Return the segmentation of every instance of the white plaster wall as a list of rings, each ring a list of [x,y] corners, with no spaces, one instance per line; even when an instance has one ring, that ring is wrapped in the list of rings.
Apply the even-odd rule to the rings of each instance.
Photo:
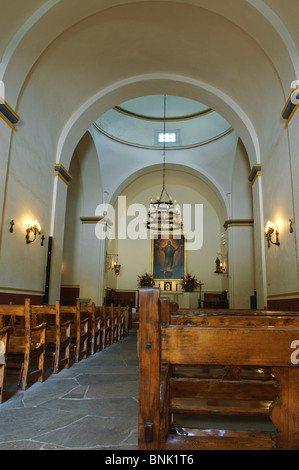
[[[37,152],[36,148],[43,149],[43,147],[37,139],[30,140],[23,130],[24,123],[19,129],[13,132],[11,144],[10,143],[10,128],[4,129],[1,124],[1,173],[1,197],[3,222],[1,236],[0,286],[36,293],[42,295],[44,291],[47,250],[47,241],[50,231],[50,226],[54,173],[54,169],[51,161],[45,157],[45,153],[41,150]],[[40,235],[33,244],[27,245],[25,239],[28,223],[35,220],[39,222],[42,228],[42,233],[45,237],[44,247],[41,247],[41,239]],[[12,218],[15,222],[13,234],[9,232],[9,223]]]

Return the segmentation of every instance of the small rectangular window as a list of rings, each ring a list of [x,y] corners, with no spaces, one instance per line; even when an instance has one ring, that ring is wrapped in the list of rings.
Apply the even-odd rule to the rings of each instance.
[[[172,128],[171,129],[167,129],[165,133],[162,129],[155,129],[154,132],[153,140],[153,144],[160,147],[165,146],[169,148],[174,147],[180,146],[181,142],[180,129]]]
[[[177,134],[174,132],[166,132],[168,133],[159,132],[158,137],[158,143],[176,143],[177,141]]]

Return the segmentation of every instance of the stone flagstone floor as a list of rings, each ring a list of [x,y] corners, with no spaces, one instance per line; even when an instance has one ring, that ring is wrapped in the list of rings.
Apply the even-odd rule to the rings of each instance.
[[[0,450],[137,450],[138,446],[137,430],[138,418],[138,368],[136,327],[133,326],[128,337],[121,341],[77,364],[73,364],[70,369],[63,369],[58,375],[50,374],[43,383],[35,383],[23,393],[16,385],[17,375],[8,373],[5,402],[0,407]]]

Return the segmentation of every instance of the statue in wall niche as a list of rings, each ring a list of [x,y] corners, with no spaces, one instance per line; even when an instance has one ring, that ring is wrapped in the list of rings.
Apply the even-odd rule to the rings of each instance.
[[[215,273],[220,273],[222,272],[221,267],[221,262],[217,256],[216,263],[216,269]]]

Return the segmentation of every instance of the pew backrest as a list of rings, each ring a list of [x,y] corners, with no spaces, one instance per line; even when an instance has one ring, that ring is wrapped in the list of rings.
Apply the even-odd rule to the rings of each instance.
[[[186,314],[175,315],[170,315],[169,323],[173,325],[198,326],[265,326],[299,326],[299,316],[290,314],[286,315],[254,315],[246,314],[238,315],[237,313],[229,315],[222,314],[220,315],[211,315],[207,314],[201,315],[197,315],[185,313]]]
[[[24,328],[24,335],[28,338],[30,337],[30,333],[32,328],[33,328],[31,314],[31,310],[30,299],[25,299],[24,305],[0,305],[0,316],[4,316],[4,320],[7,320],[11,329],[11,334],[12,336],[15,332],[16,321],[17,317],[22,323],[22,327]]]

